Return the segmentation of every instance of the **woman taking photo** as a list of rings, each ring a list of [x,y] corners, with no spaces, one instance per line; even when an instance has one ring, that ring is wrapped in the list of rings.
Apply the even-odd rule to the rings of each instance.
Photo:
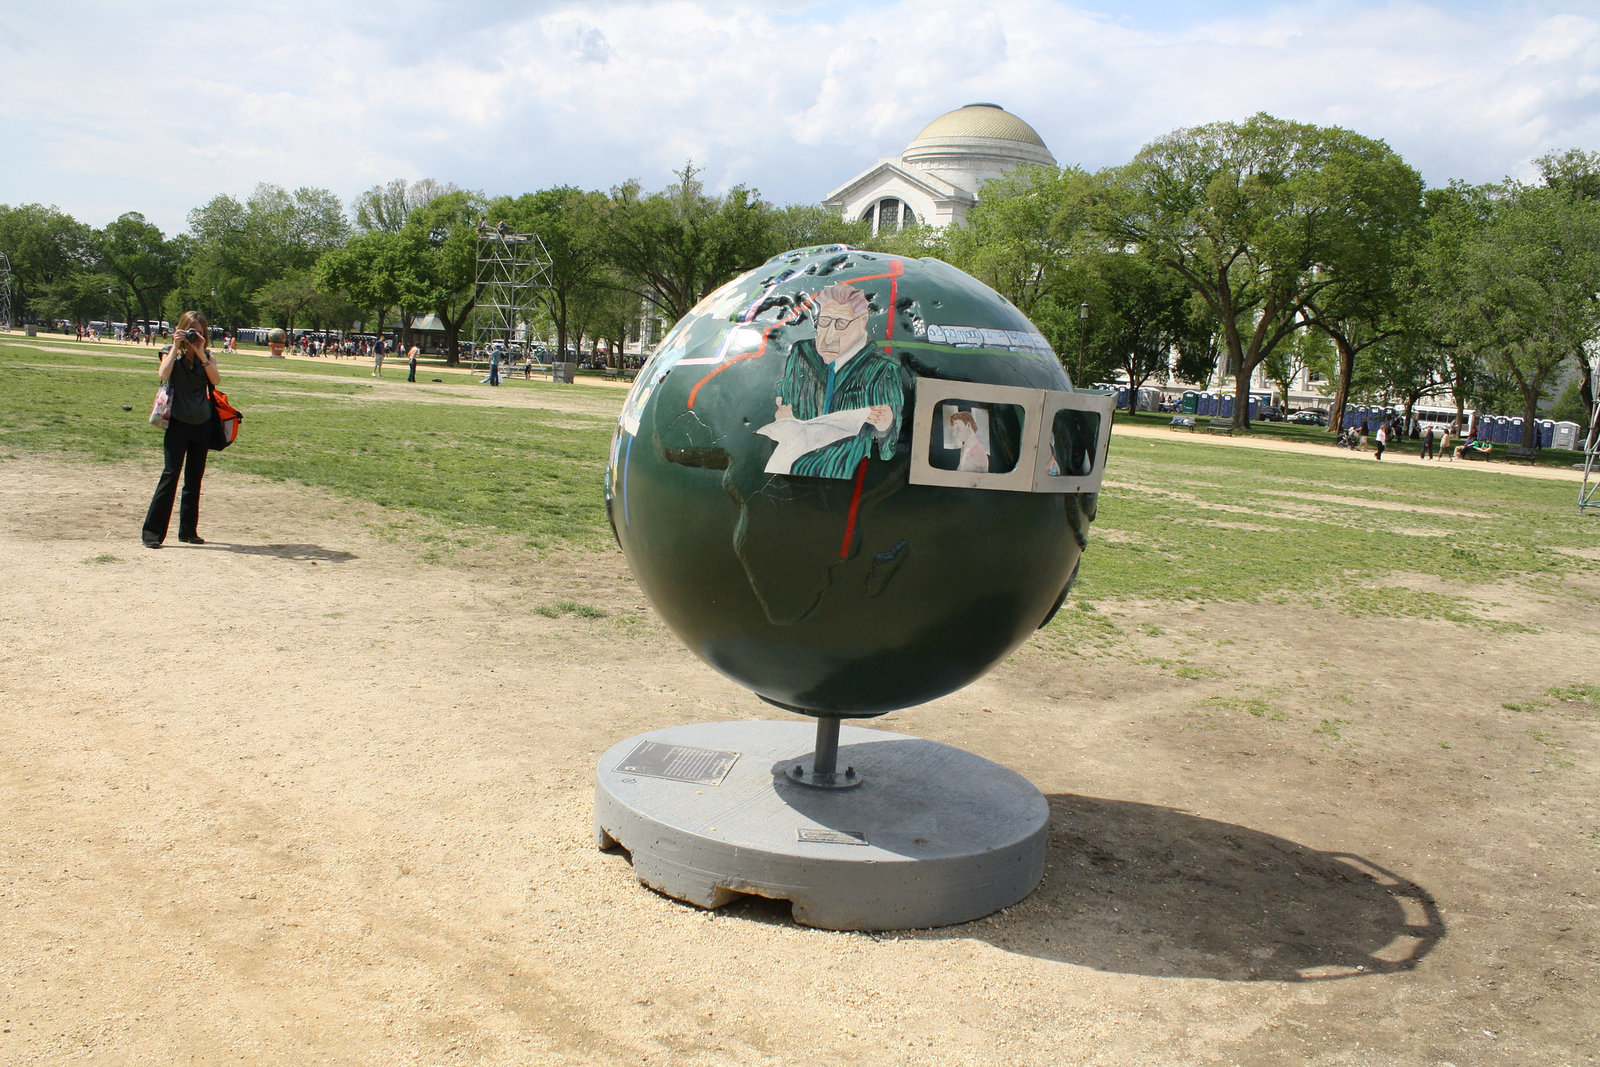
[[[205,544],[197,531],[200,490],[206,462],[213,404],[207,387],[219,384],[219,373],[214,359],[207,346],[208,328],[203,314],[188,310],[178,319],[172,346],[162,354],[158,378],[171,386],[171,413],[163,441],[164,464],[142,530],[142,543],[149,548],[159,548],[167,535],[179,474],[184,474],[179,513],[179,540],[191,544]]]

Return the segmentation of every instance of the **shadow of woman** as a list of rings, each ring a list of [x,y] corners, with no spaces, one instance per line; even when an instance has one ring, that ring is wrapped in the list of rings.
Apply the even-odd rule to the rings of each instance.
[[[272,557],[300,561],[333,562],[346,562],[356,559],[356,555],[347,551],[328,549],[318,545],[305,543],[288,543],[252,545],[211,542],[209,548],[241,554]]]

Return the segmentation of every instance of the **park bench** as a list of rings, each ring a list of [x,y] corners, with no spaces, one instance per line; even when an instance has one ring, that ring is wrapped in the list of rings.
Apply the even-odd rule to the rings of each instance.
[[[1531,464],[1535,464],[1539,449],[1535,447],[1516,445],[1507,446],[1506,453],[1509,460],[1524,460]]]
[[[611,367],[606,367],[603,372],[603,378],[610,380],[620,380],[630,382],[634,380],[636,371],[629,369],[622,369]]]

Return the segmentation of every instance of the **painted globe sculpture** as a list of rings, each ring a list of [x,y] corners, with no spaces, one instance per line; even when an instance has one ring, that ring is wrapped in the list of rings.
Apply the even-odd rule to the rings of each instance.
[[[606,477],[606,500],[613,531],[644,593],[678,636],[711,666],[776,706],[815,716],[868,717],[935,699],[974,681],[1050,619],[1070,589],[1093,515],[1111,419],[1110,398],[1074,391],[1050,345],[1018,309],[985,285],[947,264],[828,246],[785,253],[716,290],[679,322],[640,372],[620,418]]]

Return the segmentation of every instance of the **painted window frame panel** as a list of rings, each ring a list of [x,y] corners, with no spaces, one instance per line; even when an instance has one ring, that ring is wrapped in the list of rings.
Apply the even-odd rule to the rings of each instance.
[[[996,491],[1052,493],[1095,493],[1100,488],[1107,453],[1115,399],[1103,394],[1048,390],[918,377],[916,382],[909,484]],[[1000,473],[943,470],[932,466],[928,459],[934,430],[933,414],[945,401],[1016,406],[1023,411],[1024,425],[1017,463],[1011,471]],[[1056,414],[1064,409],[1094,412],[1100,416],[1090,473],[1084,475],[1056,476],[1049,475],[1050,448],[1041,446],[1052,431]]]

